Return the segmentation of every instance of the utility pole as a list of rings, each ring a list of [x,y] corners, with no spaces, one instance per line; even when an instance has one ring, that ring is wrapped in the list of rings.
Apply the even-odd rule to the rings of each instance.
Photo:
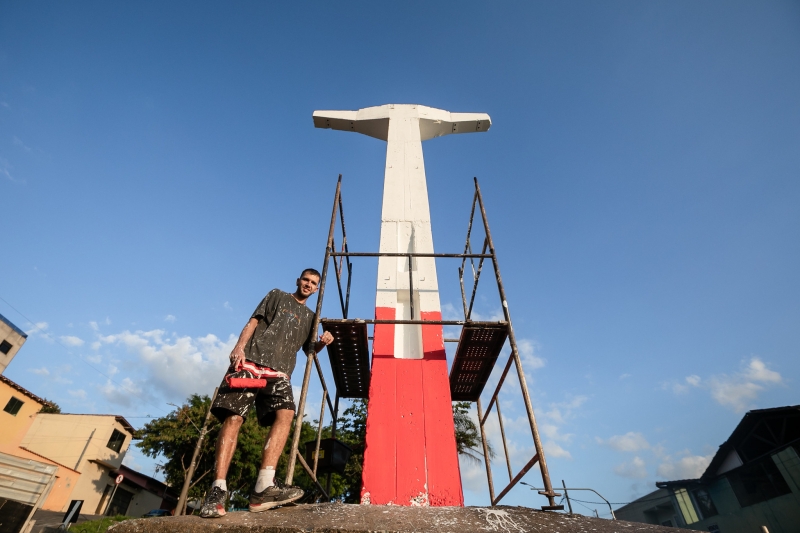
[[[178,515],[184,515],[187,501],[188,492],[196,466],[198,456],[204,440],[211,414],[211,409],[219,389],[215,388],[214,393],[211,399],[200,434],[188,469],[186,474],[185,479],[177,505]]]

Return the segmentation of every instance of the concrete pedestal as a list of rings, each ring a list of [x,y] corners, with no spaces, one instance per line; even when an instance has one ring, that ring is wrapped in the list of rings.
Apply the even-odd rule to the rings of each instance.
[[[204,519],[194,516],[139,519],[122,522],[109,529],[109,533],[265,533],[335,533],[395,532],[399,533],[422,532],[451,533],[495,532],[516,533],[675,533],[688,530],[629,522],[609,520],[544,512],[528,508],[500,506],[493,508],[465,507],[417,507],[334,504],[314,504],[280,508],[260,513],[234,512],[218,519]]]

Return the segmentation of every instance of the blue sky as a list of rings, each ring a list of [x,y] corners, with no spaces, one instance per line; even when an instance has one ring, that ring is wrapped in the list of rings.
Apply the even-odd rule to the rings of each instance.
[[[376,139],[312,128],[314,109],[352,109],[388,103],[417,103],[453,111],[490,113],[494,124],[487,134],[444,137],[424,144],[435,245],[439,251],[458,251],[463,244],[474,175],[480,180],[553,481],[595,488],[612,501],[626,502],[653,489],[655,480],[696,476],[747,409],[798,404],[800,326],[800,5],[795,2],[684,2],[633,2],[332,4],[319,2],[280,8],[261,3],[0,3],[0,299],[0,312],[31,335],[5,375],[70,412],[113,412],[140,426],[193,392],[210,393],[222,372],[231,344],[260,298],[274,286],[290,290],[300,268],[321,265],[336,175],[342,172],[351,250],[377,250],[385,145]],[[518,392],[510,388],[502,397],[515,471],[532,455]],[[361,259],[355,263],[354,315],[372,315],[376,263]],[[455,262],[438,262],[443,308],[460,306]],[[463,463],[467,504],[487,504],[483,468]],[[489,318],[501,309],[490,282],[479,291],[477,312]],[[518,486],[503,503],[538,506],[546,500]],[[132,451],[128,462],[152,475],[153,462]],[[496,484],[506,481],[501,455],[495,466]],[[317,416],[320,392],[312,393],[310,410]],[[326,300],[325,315],[338,312],[334,298]],[[525,481],[539,485],[535,471]]]

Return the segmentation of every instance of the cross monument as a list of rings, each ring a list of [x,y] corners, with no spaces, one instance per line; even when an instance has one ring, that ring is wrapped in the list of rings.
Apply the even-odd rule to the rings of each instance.
[[[442,325],[376,324],[374,328],[372,372],[370,385],[361,497],[362,504],[464,506],[455,436]],[[387,145],[380,239],[380,253],[434,253],[422,145],[422,141],[450,134],[488,131],[491,125],[490,117],[483,113],[454,113],[421,105],[390,104],[352,111],[314,111],[314,127],[356,132],[386,141]],[[375,317],[379,320],[442,320],[434,258],[415,258],[409,263],[408,257],[379,257]]]

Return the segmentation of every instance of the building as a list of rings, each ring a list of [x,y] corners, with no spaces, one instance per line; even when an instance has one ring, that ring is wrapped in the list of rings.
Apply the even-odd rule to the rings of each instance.
[[[0,405],[6,406],[0,414],[0,452],[57,466],[56,482],[41,508],[48,510],[64,511],[71,500],[84,500],[83,513],[100,514],[105,509],[114,485],[114,480],[136,430],[121,416],[112,415],[40,413],[47,402],[0,374]]]
[[[754,410],[745,415],[726,442],[722,444],[704,473],[697,479],[656,482],[658,490],[622,507],[615,512],[618,519],[662,525],[678,526],[696,530],[727,533],[760,531],[765,525],[770,533],[790,533],[800,531],[800,405],[777,408]]]
[[[43,414],[39,413],[22,440],[20,447],[56,462],[68,466],[81,474],[72,491],[71,500],[84,500],[83,509],[86,513],[98,514],[103,512],[114,485],[114,478],[109,475],[121,467],[124,456],[135,433],[134,429],[123,417],[114,415],[52,414]]]
[[[178,497],[166,484],[153,478],[140,473],[123,465],[111,476],[122,475],[124,480],[118,487],[108,508],[107,515],[115,515],[120,514],[135,517],[139,517],[154,509],[163,509],[172,511],[176,508]]]
[[[20,329],[0,313],[0,374],[2,374],[8,365],[25,342],[27,338],[27,334]]]
[[[3,409],[0,413],[0,452],[24,459],[32,460],[52,465],[57,466],[56,480],[42,508],[49,510],[60,511],[68,505],[71,494],[81,474],[76,470],[64,464],[59,463],[32,451],[21,447],[23,439],[34,422],[39,412],[48,402],[27,390],[4,376],[0,375],[0,405]]]

